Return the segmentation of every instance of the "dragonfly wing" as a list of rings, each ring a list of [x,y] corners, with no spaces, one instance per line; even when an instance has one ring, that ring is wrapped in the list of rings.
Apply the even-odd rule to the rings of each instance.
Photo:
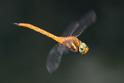
[[[94,23],[96,19],[96,15],[94,11],[91,11],[89,12],[85,15],[78,21],[73,23],[68,26],[67,30],[64,30],[66,31],[62,34],[65,36],[74,36],[78,37],[85,29],[93,23]]]
[[[63,54],[67,52],[68,49],[64,46],[59,44],[58,44],[54,46],[50,52],[47,59],[47,64],[46,65],[48,72],[52,73],[53,72],[59,67]]]

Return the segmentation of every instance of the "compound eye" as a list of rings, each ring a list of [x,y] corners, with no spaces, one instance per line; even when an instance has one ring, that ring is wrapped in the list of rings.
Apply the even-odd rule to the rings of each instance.
[[[79,47],[79,51],[82,55],[87,53],[89,49],[85,43],[81,43]]]
[[[85,48],[87,48],[87,45],[86,44],[81,42],[80,46],[79,47],[79,51],[81,54],[85,54]]]
[[[79,52],[82,53],[83,53],[84,48],[83,48],[82,44],[79,48]]]
[[[83,48],[81,48],[79,49],[83,51]]]

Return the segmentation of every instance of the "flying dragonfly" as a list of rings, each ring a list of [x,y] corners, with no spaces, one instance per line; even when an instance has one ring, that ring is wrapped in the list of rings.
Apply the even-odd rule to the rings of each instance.
[[[58,44],[55,45],[51,50],[48,56],[47,60],[46,65],[48,72],[52,73],[53,72],[59,67],[63,54],[69,51],[79,53],[81,55],[85,55],[89,50],[89,49],[86,43],[81,41],[77,38],[80,34],[81,36],[82,31],[83,33],[85,29],[93,23],[94,23],[96,19],[96,15],[94,11],[91,11],[86,14],[79,20],[75,22],[74,22],[68,26],[66,30],[64,31],[63,36],[57,36],[49,32],[45,31],[45,30],[31,24],[27,23],[13,23],[16,25],[22,27],[31,29],[44,35],[56,41]]]

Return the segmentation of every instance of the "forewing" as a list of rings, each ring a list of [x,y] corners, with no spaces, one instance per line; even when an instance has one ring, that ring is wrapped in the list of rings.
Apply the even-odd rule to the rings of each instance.
[[[93,23],[94,23],[96,19],[96,15],[94,11],[91,11],[89,12],[80,19],[80,20],[69,25],[68,28],[64,31],[63,35],[66,36],[74,36],[78,37],[85,29]]]
[[[48,72],[52,73],[53,72],[59,67],[61,60],[62,57],[64,53],[66,53],[68,49],[64,46],[59,44],[58,44],[54,46],[51,50],[48,56],[47,61],[46,67],[47,67]]]

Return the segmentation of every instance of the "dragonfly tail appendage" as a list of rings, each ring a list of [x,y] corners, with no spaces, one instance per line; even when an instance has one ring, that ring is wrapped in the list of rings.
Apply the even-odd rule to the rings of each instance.
[[[61,44],[62,44],[63,40],[62,42],[62,38],[59,37],[52,34],[51,33],[44,30],[38,27],[28,23],[14,23],[15,25],[27,28],[31,29],[44,35],[56,41]]]

